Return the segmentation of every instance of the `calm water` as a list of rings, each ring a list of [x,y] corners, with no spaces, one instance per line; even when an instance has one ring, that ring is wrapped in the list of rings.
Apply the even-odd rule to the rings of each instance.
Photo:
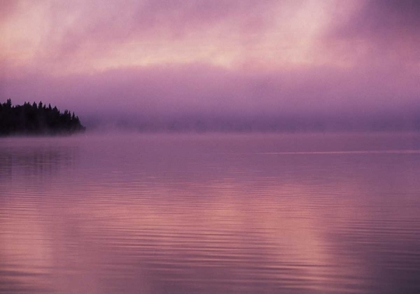
[[[153,135],[93,136],[64,138],[0,139],[0,293],[295,293],[420,293],[420,135],[377,134],[373,135]]]

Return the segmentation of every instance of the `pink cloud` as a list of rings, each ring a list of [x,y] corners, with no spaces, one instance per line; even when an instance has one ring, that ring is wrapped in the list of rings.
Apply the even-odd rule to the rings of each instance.
[[[340,46],[340,50],[341,54],[354,55],[358,54],[360,58],[359,62],[376,64],[393,63],[395,64],[419,62],[420,58],[420,36],[418,33],[420,26],[420,2],[415,0],[365,0],[356,12],[343,19],[336,19],[327,36],[326,43],[329,46]]]
[[[337,2],[332,1],[320,6],[308,0],[288,1],[215,0],[177,1],[160,0],[92,1],[49,1],[29,2],[16,6],[7,1],[1,3],[11,11],[7,22],[13,26],[29,26],[21,16],[27,5],[46,16],[35,18],[39,23],[33,24],[37,51],[21,53],[22,60],[19,64],[7,56],[0,62],[6,70],[0,75],[0,99],[12,98],[16,102],[39,100],[74,110],[85,115],[117,113],[122,116],[140,117],[152,120],[168,117],[204,116],[216,119],[224,117],[252,120],[289,116],[344,116],[353,114],[367,117],[379,113],[414,113],[420,106],[418,100],[420,93],[418,63],[420,40],[416,33],[418,6],[415,1],[359,1],[355,8],[343,9],[344,17],[335,15]],[[21,52],[17,41],[9,46]],[[21,35],[23,39],[32,36]]]
[[[1,1],[0,2],[0,24],[5,22],[17,11],[19,3],[19,0],[3,0]]]
[[[156,40],[167,40],[169,47],[171,40],[178,40],[188,37],[194,32],[200,32],[204,33],[215,26],[222,24],[229,30],[233,28],[239,32],[244,33],[257,30],[259,32],[268,28],[271,24],[270,10],[278,5],[278,1],[254,1],[244,0],[224,1],[220,0],[210,1],[197,0],[193,1],[170,1],[164,0],[128,1],[95,1],[56,3],[50,5],[51,17],[51,32],[46,38],[47,45],[52,45],[51,49],[59,56],[63,57],[74,54],[88,44],[93,45],[98,52],[110,50],[114,47],[133,40],[142,40],[146,42]],[[65,23],[65,19],[71,19],[71,24]]]

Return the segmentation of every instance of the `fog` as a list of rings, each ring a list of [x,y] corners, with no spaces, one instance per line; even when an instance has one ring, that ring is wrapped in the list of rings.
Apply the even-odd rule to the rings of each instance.
[[[418,32],[420,22],[420,6],[418,1],[362,0],[346,2],[334,0],[316,1],[175,1],[71,1],[1,1],[0,32],[6,37],[0,47],[0,103],[10,98],[14,104],[38,101],[75,112],[90,130],[123,129],[143,131],[337,131],[343,130],[408,131],[418,130],[420,117],[420,38]]]

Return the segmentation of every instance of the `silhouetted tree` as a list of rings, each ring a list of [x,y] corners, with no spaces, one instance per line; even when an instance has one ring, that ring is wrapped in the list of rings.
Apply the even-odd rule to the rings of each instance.
[[[0,104],[0,135],[27,134],[33,135],[46,134],[69,134],[84,131],[85,127],[82,126],[78,117],[73,113],[72,116],[67,109],[63,114],[55,106],[53,109],[49,103],[48,109],[42,102],[30,104],[31,103],[26,102],[22,105],[12,106],[11,99],[7,99],[6,103]]]

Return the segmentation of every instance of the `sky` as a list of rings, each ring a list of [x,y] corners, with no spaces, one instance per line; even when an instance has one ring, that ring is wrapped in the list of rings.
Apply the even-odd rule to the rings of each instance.
[[[0,0],[0,103],[11,97],[13,103],[40,101],[73,111],[87,124],[106,125],[118,121],[124,124],[153,129],[165,128],[170,125],[180,128],[214,128],[287,129],[294,125],[297,129],[320,126],[326,129],[325,120],[333,128],[343,124],[355,127],[377,120],[375,125],[385,129],[391,126],[420,127],[420,1],[412,0],[135,0]]]

